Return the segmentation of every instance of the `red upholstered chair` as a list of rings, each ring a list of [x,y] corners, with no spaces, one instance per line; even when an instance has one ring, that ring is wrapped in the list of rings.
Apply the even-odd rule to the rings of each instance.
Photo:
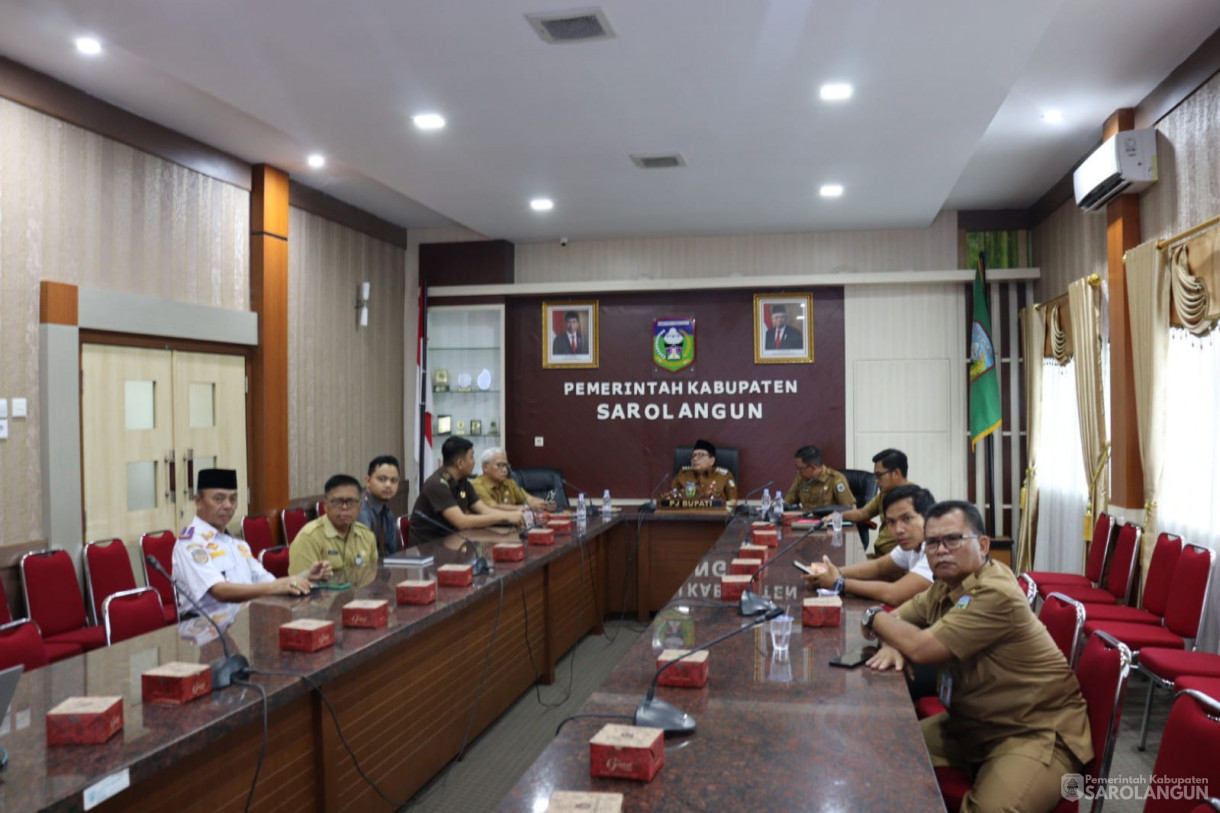
[[[289,560],[289,545],[282,545],[266,549],[259,554],[259,561],[266,570],[278,579],[288,576]]]
[[[1018,584],[1026,596],[1029,603],[1032,609],[1037,596],[1037,586],[1031,577],[1024,573],[1017,576],[1017,580]]]
[[[1180,692],[1189,689],[1193,689],[1211,697],[1220,700],[1220,677],[1183,676],[1176,680],[1174,686],[1175,695]]]
[[[1101,604],[1095,604],[1085,601],[1086,614],[1089,621],[1114,621],[1162,625],[1165,608],[1169,598],[1173,574],[1182,549],[1182,538],[1176,535],[1162,532],[1158,537],[1150,563],[1141,605],[1137,607]]]
[[[172,531],[164,530],[144,534],[141,538],[142,561],[146,585],[155,589],[160,596],[166,625],[177,622],[177,601],[173,585],[161,575],[149,567],[144,557],[152,555],[172,577],[173,573],[173,554],[176,538]]]
[[[2,582],[0,582],[0,624],[7,624],[13,620],[11,614],[8,604],[5,590]]]
[[[75,568],[68,553],[59,548],[24,554],[20,566],[26,605],[31,619],[35,621],[45,640],[49,643],[75,644],[87,651],[105,646],[105,630],[100,626],[88,626],[86,611]]]
[[[408,543],[409,536],[410,514],[402,515],[397,518],[398,528],[404,549]]]
[[[1100,586],[1105,570],[1105,566],[1117,525],[1114,517],[1104,512],[1097,519],[1088,551],[1085,574],[1063,573],[1051,571],[1027,571],[1026,574],[1036,583],[1039,596],[1056,589],[1048,586],[1053,585]]]
[[[1039,611],[1039,617],[1071,667],[1075,669],[1081,632],[1085,622],[1085,607],[1079,602],[1058,592],[1051,592],[1045,599]]]
[[[1211,798],[1206,802],[1201,803],[1191,809],[1191,813],[1215,813],[1220,810],[1220,798]]]
[[[82,550],[82,556],[89,609],[93,624],[100,624],[102,619],[102,604],[106,597],[120,591],[135,589],[137,585],[126,546],[120,538],[87,542]]]
[[[1175,780],[1181,783],[1176,786],[1197,789],[1209,788],[1212,793],[1220,786],[1220,725],[1220,701],[1194,690],[1187,690],[1177,695],[1171,709],[1152,774],[1167,789],[1175,788]],[[1150,794],[1143,809],[1146,813],[1172,813],[1197,809],[1200,801],[1196,798],[1171,798],[1186,795],[1170,793]]]
[[[1154,688],[1171,688],[1177,681],[1189,676],[1220,678],[1220,655],[1203,652],[1153,647],[1148,647],[1141,651],[1137,669],[1149,677],[1149,691],[1146,699],[1138,749],[1145,751],[1148,725]]]
[[[1102,632],[1087,640],[1075,672],[1087,707],[1094,754],[1093,759],[1084,766],[1084,774],[1089,780],[1089,787],[1097,787],[1107,779],[1117,737],[1131,664],[1131,653],[1124,645]],[[964,771],[937,767],[935,771],[948,811],[958,811],[965,794],[970,790],[972,783]],[[1078,810],[1078,801],[1064,799],[1053,809],[1058,813]],[[1100,811],[1104,798],[1094,798],[1090,810]]]
[[[21,665],[26,672],[48,665],[50,661],[40,632],[36,623],[26,617],[0,625],[0,669],[6,669]]]
[[[294,509],[283,509],[281,512],[281,519],[284,536],[284,545],[290,545],[300,531],[309,520],[306,510],[298,507]]]
[[[326,515],[326,509],[325,500],[315,502],[315,512],[317,517],[322,517]]]
[[[59,643],[49,644],[42,642],[49,661],[54,662],[80,654],[84,651],[78,644]],[[9,607],[5,590],[2,583],[0,583],[0,625],[9,623],[13,621]],[[26,622],[30,619],[23,618],[19,621]],[[38,633],[41,641],[41,632]]]
[[[108,645],[163,628],[165,624],[160,594],[153,588],[144,587],[119,592],[108,596],[103,603],[103,615]]]
[[[1126,522],[1118,532],[1104,587],[1084,587],[1077,585],[1051,585],[1043,587],[1043,596],[1051,590],[1083,602],[1095,604],[1128,604],[1135,567],[1139,552],[1142,527]]]
[[[242,518],[241,525],[243,538],[254,557],[258,558],[263,550],[273,547],[274,545],[269,519],[266,515],[249,515]]]

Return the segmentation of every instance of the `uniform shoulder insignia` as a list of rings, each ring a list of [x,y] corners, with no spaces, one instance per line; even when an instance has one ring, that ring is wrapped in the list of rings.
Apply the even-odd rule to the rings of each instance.
[[[846,485],[844,481],[840,480],[836,486],[836,491],[840,493],[844,492]]]
[[[724,475],[725,474],[729,474],[728,470],[725,468],[721,467],[717,467],[716,469],[716,473]]]
[[[735,483],[732,479],[728,479],[727,486],[731,488],[735,487]]]
[[[684,465],[680,470],[680,472],[688,472],[693,471],[693,467],[689,465]]]
[[[179,538],[184,540],[193,538],[195,527],[192,525],[184,528],[182,532],[180,533]]]

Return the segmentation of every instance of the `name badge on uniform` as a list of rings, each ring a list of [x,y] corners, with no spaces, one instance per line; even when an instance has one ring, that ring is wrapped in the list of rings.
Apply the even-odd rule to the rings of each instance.
[[[327,553],[328,556],[337,556],[341,553],[337,550],[328,550]]]
[[[946,709],[950,708],[953,681],[950,673],[946,670],[941,672],[939,679],[938,697],[941,703]]]
[[[363,563],[363,558],[361,554],[357,554],[355,558],[355,565],[360,567]]]

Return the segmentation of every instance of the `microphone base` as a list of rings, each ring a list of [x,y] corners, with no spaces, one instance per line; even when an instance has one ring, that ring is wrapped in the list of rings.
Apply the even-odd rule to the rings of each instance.
[[[235,678],[243,680],[249,677],[250,663],[244,655],[231,655],[222,658],[218,661],[211,664],[212,674],[212,686],[213,690],[229,687]]]
[[[769,599],[758,595],[746,589],[742,594],[740,599],[739,608],[740,614],[747,617],[761,615],[777,608],[777,605]]]
[[[696,727],[696,721],[686,713],[672,704],[659,700],[645,698],[635,711],[634,724],[638,726],[664,729],[665,737],[683,736],[695,733]]]
[[[472,564],[472,575],[476,576],[489,574],[494,572],[493,568],[483,556],[477,556]]]

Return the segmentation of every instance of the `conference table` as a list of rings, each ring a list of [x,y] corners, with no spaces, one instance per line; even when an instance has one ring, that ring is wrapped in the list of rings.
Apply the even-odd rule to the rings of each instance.
[[[811,811],[944,811],[944,806],[904,681],[898,674],[829,666],[832,657],[864,646],[859,624],[860,613],[872,603],[848,598],[838,627],[794,627],[786,660],[774,653],[764,624],[730,638],[710,650],[708,684],[700,689],[658,687],[657,696],[694,716],[697,728],[693,735],[666,739],[663,768],[651,782],[590,777],[589,741],[607,722],[625,723],[647,692],[667,635],[678,635],[679,625],[693,628],[693,635],[683,632],[687,645],[707,642],[749,622],[737,612],[737,603],[720,601],[720,578],[751,531],[748,520],[731,521],[674,595],[649,634],[642,635],[577,714],[602,716],[571,719],[498,807],[502,811],[542,811],[554,790],[593,791],[623,794],[624,811],[756,810]],[[820,561],[824,554],[839,565],[859,539],[851,529],[838,533],[812,533],[760,574],[758,591],[800,619],[802,599],[809,595],[790,560]],[[786,528],[777,546],[779,551],[802,536]]]
[[[364,567],[351,574],[351,589],[251,601],[224,632],[229,645],[265,674],[253,678],[268,692],[268,746],[251,807],[257,810],[389,810],[395,808],[359,777],[322,700],[300,676],[322,688],[365,772],[397,804],[409,799],[536,682],[553,683],[557,660],[612,614],[659,611],[658,624],[690,625],[701,642],[742,622],[717,596],[720,572],[749,530],[749,522],[720,515],[613,515],[557,536],[554,546],[527,546],[525,561],[500,564],[466,588],[441,588],[433,605],[395,605],[395,585],[407,576],[400,570]],[[722,809],[735,793],[769,801],[770,809],[943,809],[905,687],[899,676],[831,669],[825,661],[857,643],[860,602],[849,601],[841,628],[794,631],[789,664],[771,658],[761,629],[738,635],[711,653],[711,682],[704,690],[661,690],[658,696],[680,705],[700,721],[696,735],[668,744],[664,771],[650,785],[589,779],[587,741],[600,726],[596,720],[571,721],[503,803],[506,810],[529,809],[552,788],[606,788],[628,793],[627,809]],[[207,622],[196,618],[24,674],[0,730],[0,745],[9,751],[9,766],[0,775],[0,810],[242,810],[263,744],[263,699],[253,686],[231,686],[182,706],[142,703],[140,675],[170,661],[211,663],[223,650]],[[122,696],[125,728],[103,745],[47,747],[44,714],[67,697]],[[646,633],[620,662],[581,712],[629,714],[648,687],[657,650]],[[312,654],[279,650],[278,626],[304,617],[336,621],[336,645]],[[491,556],[493,545],[516,538],[487,530],[425,544],[437,566]],[[341,606],[354,598],[385,598],[390,603],[389,624],[381,629],[344,629]],[[798,613],[802,591],[798,572],[783,560],[762,574],[763,590]],[[837,537],[813,534],[797,548],[799,557],[843,559],[845,533]],[[656,596],[682,567],[688,576],[664,603]]]

